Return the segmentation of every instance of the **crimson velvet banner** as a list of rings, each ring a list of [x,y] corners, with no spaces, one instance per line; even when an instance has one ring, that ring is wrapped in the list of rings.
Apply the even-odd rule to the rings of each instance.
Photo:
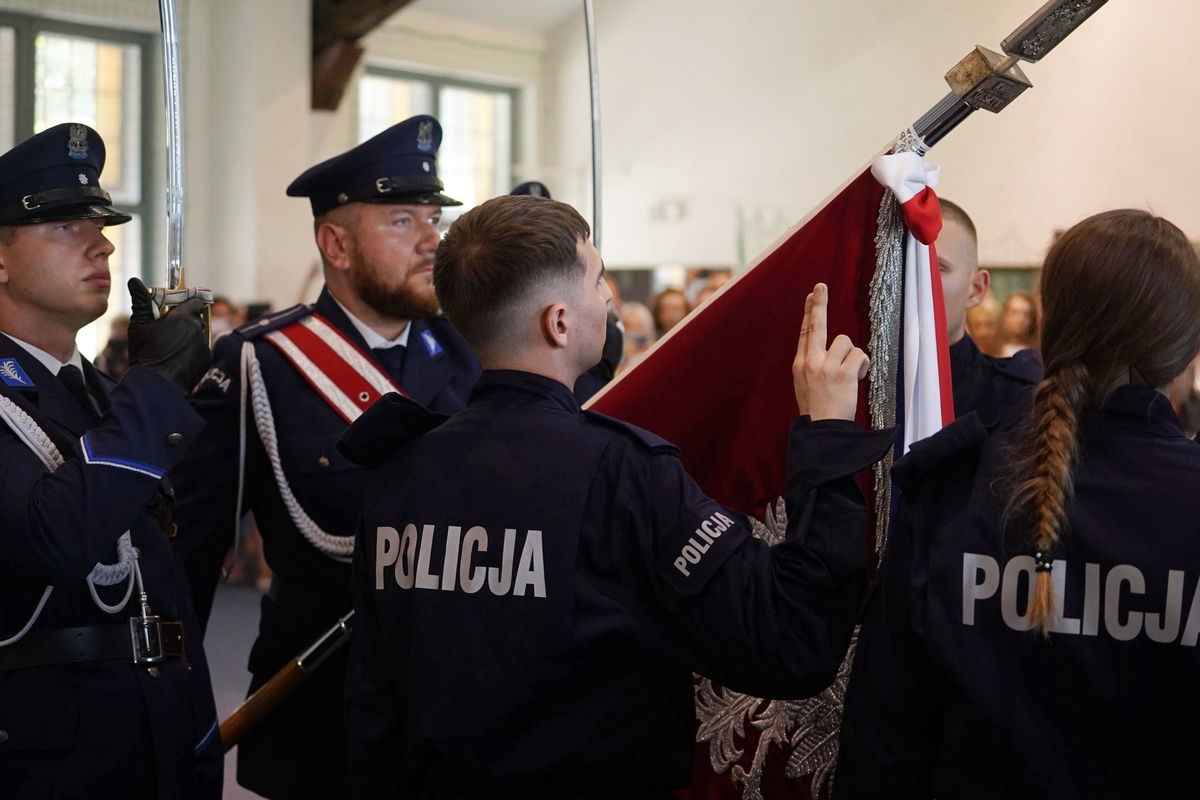
[[[830,286],[829,339],[844,333],[865,350],[870,336],[868,315],[869,285],[874,272],[876,219],[884,189],[867,169],[720,291],[686,319],[588,405],[593,409],[650,430],[680,447],[683,464],[707,494],[723,504],[761,519],[767,506],[783,494],[786,483],[786,439],[788,428],[797,413],[791,373],[807,295],[817,282]],[[865,381],[859,405],[859,421],[867,427]]]
[[[846,333],[856,345],[866,348],[870,337],[869,288],[875,270],[877,217],[884,189],[867,168],[671,332],[591,403],[591,408],[650,430],[680,447],[683,463],[705,492],[719,502],[760,519],[786,488],[786,432],[797,413],[791,373],[807,295],[819,281],[830,286],[829,338]],[[717,775],[712,766],[709,742],[697,743],[693,786],[678,796],[687,800],[742,800],[744,787],[733,779],[734,771],[750,772],[759,743],[759,731],[746,719],[738,745],[743,753],[737,764]],[[785,775],[789,751],[771,743],[761,773],[762,796],[767,799],[808,797],[812,776],[789,779]],[[865,380],[858,408],[858,421],[868,428]],[[864,529],[864,548],[874,551],[874,533]],[[862,483],[869,498],[871,483],[869,478]]]

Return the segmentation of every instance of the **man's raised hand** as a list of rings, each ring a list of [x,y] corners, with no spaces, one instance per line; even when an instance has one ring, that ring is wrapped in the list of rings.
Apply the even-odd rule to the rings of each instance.
[[[798,409],[801,416],[808,415],[814,420],[833,419],[854,420],[858,396],[858,384],[869,372],[870,358],[845,335],[838,335],[826,350],[827,332],[828,288],[823,284],[817,284],[812,293],[807,296],[802,327],[792,371]]]

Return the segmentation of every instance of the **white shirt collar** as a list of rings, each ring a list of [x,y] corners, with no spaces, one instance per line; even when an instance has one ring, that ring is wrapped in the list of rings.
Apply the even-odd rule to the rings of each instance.
[[[411,329],[411,322],[407,323],[399,336],[392,340],[388,340],[360,320],[354,315],[330,293],[330,295],[338,305],[365,341],[369,349],[386,349],[399,346],[406,347]]]
[[[12,335],[7,333],[3,334],[23,348],[40,362],[51,374],[56,375],[63,366],[69,365],[74,366],[82,372],[82,358],[78,348],[75,348],[67,362],[62,362],[47,352]]]

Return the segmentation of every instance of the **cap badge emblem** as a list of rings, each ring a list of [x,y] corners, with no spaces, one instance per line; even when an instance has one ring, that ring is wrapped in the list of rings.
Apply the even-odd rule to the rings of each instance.
[[[433,122],[428,120],[419,123],[417,141],[418,150],[425,152],[431,152],[433,149]]]
[[[88,185],[89,181],[86,175],[82,173],[78,174],[78,179],[81,185]]]
[[[83,159],[87,157],[89,145],[87,139],[87,130],[86,126],[79,124],[72,124],[69,130],[68,151],[69,156],[74,159]]]
[[[430,164],[427,162],[422,162],[422,166],[425,172],[430,172],[431,170]]]

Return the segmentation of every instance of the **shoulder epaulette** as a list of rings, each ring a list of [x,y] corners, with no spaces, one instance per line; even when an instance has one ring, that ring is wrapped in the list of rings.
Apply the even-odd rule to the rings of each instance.
[[[914,443],[907,454],[896,463],[892,471],[893,480],[903,491],[907,491],[921,478],[954,456],[972,449],[979,449],[988,437],[988,431],[976,413],[972,412],[956,420],[931,437]]]
[[[431,412],[419,403],[401,395],[393,393],[379,399],[345,430],[336,446],[340,453],[354,463],[371,468],[376,468],[382,464],[403,445],[439,426],[449,419],[448,415]]]
[[[1010,358],[1002,359],[995,359],[994,363],[999,371],[1012,378],[1032,384],[1040,383],[1043,376],[1043,367],[1038,351],[1031,349],[1026,349],[1018,352]]]
[[[246,339],[254,339],[292,323],[310,316],[313,312],[311,307],[303,305],[297,305],[285,310],[266,315],[237,328],[236,332]]]
[[[591,421],[625,436],[638,442],[653,452],[677,455],[680,451],[678,447],[666,440],[651,432],[625,422],[594,411],[586,410],[582,414]]]

